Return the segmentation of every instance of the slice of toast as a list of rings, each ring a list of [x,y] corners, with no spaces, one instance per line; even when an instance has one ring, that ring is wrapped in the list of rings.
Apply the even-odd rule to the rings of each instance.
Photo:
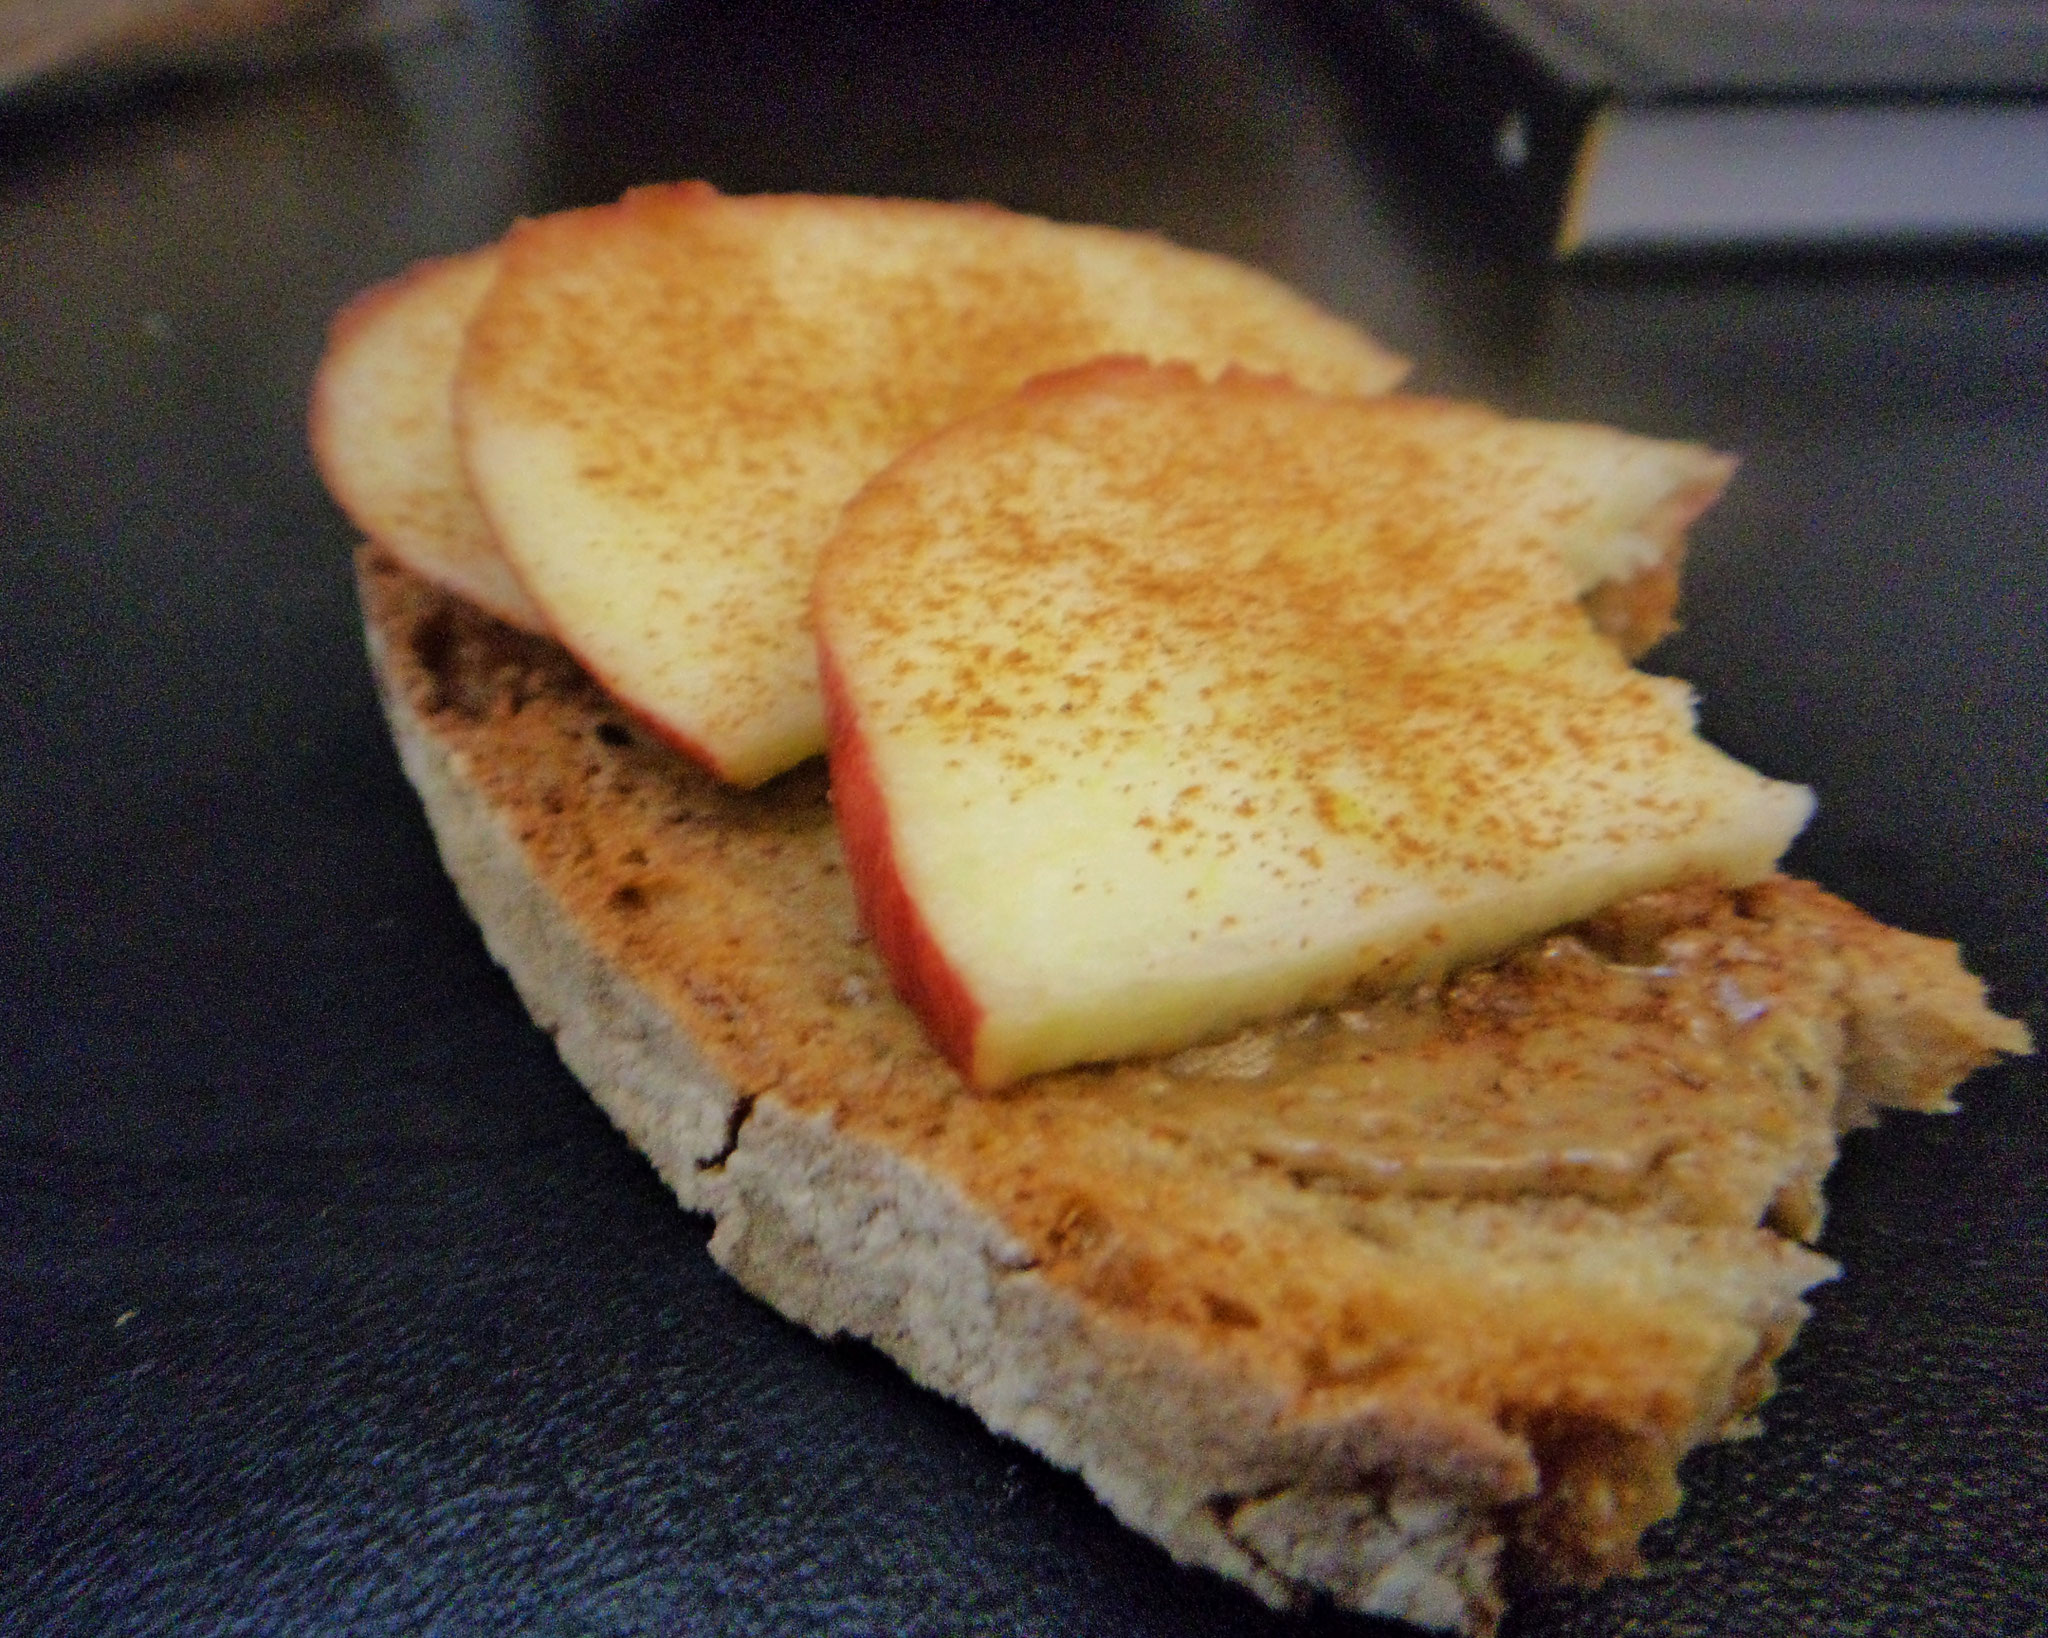
[[[309,399],[309,436],[315,461],[332,495],[364,533],[417,572],[527,631],[546,631],[546,622],[511,571],[470,491],[457,451],[451,396],[456,365],[470,320],[496,275],[499,254],[494,246],[457,256],[427,260],[357,296],[336,314]]]
[[[1506,1552],[1555,1577],[1594,1578],[1633,1566],[1641,1529],[1676,1506],[1678,1458],[1744,1423],[1804,1314],[1800,1293],[1832,1267],[1808,1248],[1837,1131],[1882,1104],[1941,1109],[1955,1080],[2027,1035],[1990,1011],[1949,945],[1887,929],[1809,885],[1777,877],[1740,892],[1695,887],[1644,896],[1451,982],[1304,1016],[1171,1058],[1043,1077],[990,1096],[966,1092],[890,993],[856,919],[821,771],[811,766],[752,792],[733,791],[638,733],[562,649],[494,622],[371,551],[358,567],[374,670],[399,748],[452,875],[491,948],[571,1068],[688,1206],[716,1216],[712,1254],[751,1290],[806,1326],[869,1338],[923,1382],[1083,1477],[1128,1525],[1283,1604],[1323,1593],[1343,1606],[1474,1633],[1494,1626]]]

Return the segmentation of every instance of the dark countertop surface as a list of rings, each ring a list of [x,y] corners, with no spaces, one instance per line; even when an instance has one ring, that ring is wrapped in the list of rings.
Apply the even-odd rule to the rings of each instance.
[[[608,198],[633,181],[702,174],[723,186],[956,195],[1159,230],[1276,270],[1420,360],[1419,385],[1739,450],[1743,474],[1696,534],[1684,631],[1654,662],[1701,688],[1706,727],[1739,757],[1818,788],[1821,813],[1790,863],[1889,920],[1959,938],[2005,1008],[2048,1030],[2048,262],[2017,257],[1691,264],[1550,274],[1484,250],[1443,190],[1360,141],[1326,66],[1277,18],[1216,0],[1165,6],[640,6],[586,1],[541,12],[477,3],[469,22],[267,76],[164,83],[0,111],[0,733],[0,1632],[1355,1635],[1398,1630],[1322,1611],[1283,1617],[1121,1530],[1081,1487],[853,1344],[820,1342],[751,1302],[707,1260],[705,1223],[681,1212],[570,1079],[486,956],[441,872],[374,705],[351,600],[348,529],[304,455],[303,396],[333,307],[416,257],[492,239],[515,214]],[[2048,1627],[2048,1138],[2039,1061],[1984,1073],[1956,1119],[1898,1117],[1847,1142],[1823,1248],[1846,1262],[1788,1363],[1766,1436],[1690,1461],[1687,1509],[1653,1536],[1650,1576],[1596,1592],[1532,1594],[1509,1621],[1516,1638],[1845,1633],[2019,1638]]]

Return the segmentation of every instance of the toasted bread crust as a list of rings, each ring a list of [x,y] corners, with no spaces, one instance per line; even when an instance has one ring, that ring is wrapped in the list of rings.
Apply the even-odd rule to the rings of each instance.
[[[1591,589],[1582,600],[1594,625],[1633,661],[1678,629],[1677,615],[1685,542],[1681,536],[1670,543],[1663,559],[1624,578],[1603,582]]]
[[[1513,1543],[1553,1574],[1595,1576],[1632,1564],[1639,1530],[1676,1504],[1676,1460],[1753,1409],[1803,1312],[1798,1294],[1830,1265],[1733,1205],[1701,1212],[1653,1189],[1613,1203],[1554,1180],[1502,1196],[1291,1173],[1236,1136],[1147,1117],[1176,1105],[1136,1079],[1172,1066],[1051,1076],[991,1098],[966,1094],[890,996],[856,924],[821,777],[804,768],[756,793],[734,793],[637,737],[559,649],[482,618],[381,557],[365,554],[360,577],[380,691],[452,876],[532,1011],[609,1114],[690,1207],[716,1215],[713,1254],[751,1289],[806,1325],[870,1337],[914,1375],[1084,1477],[1122,1518],[1169,1548],[1285,1603],[1320,1592],[1349,1607],[1472,1632],[1494,1623],[1502,1546]],[[1882,928],[1802,884],[1775,883],[1745,901],[1721,893],[1631,907],[1584,931],[1584,947],[1619,972],[1647,945],[1690,939],[1709,993],[1735,940],[1781,946],[1798,970],[1770,1000],[1788,1026],[1772,1048],[1812,1098],[1750,1134],[1788,1156],[1788,1178],[1824,1170],[1836,1121],[1893,1097],[1937,1105],[1958,1066],[2024,1046],[2024,1032],[1990,1014],[1950,951]],[[1859,1058],[1928,1036],[1943,1041],[1936,1067],[1859,1068]],[[1477,992],[1436,1002],[1472,1032],[1508,1011]],[[1934,999],[1877,980],[1903,948],[1916,983],[1938,972]],[[1545,980],[1502,970],[1477,988]]]

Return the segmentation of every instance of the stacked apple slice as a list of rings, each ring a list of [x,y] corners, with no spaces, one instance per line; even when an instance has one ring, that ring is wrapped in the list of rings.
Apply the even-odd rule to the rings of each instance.
[[[1667,623],[1684,529],[1726,484],[1732,462],[1696,446],[1503,418],[1477,406],[1385,398],[1402,362],[1260,273],[1149,238],[968,206],[803,197],[729,198],[688,183],[518,225],[500,246],[420,265],[339,314],[312,396],[313,448],[333,492],[370,535],[415,569],[515,624],[556,634],[624,705],[727,782],[754,786],[825,746],[819,655],[832,682],[834,777],[861,895],[901,988],[960,1067],[984,1086],[1061,1064],[1169,1047],[1367,981],[1391,982],[1491,952],[1632,891],[1696,871],[1738,881],[1766,870],[1805,815],[1805,794],[1744,771],[1693,737],[1683,688],[1632,673],[1596,623],[1634,652]]]
[[[365,533],[413,570],[524,630],[544,630],[545,619],[514,577],[470,491],[458,451],[450,394],[466,328],[498,271],[495,246],[464,255],[429,260],[357,297],[337,314],[312,392],[309,417],[312,452],[331,493]]]
[[[905,447],[1045,371],[1115,351],[1188,361],[1212,374],[1232,361],[1284,372],[1333,391],[1374,392],[1392,386],[1406,367],[1357,332],[1258,272],[1140,235],[1052,223],[986,208],[860,199],[726,197],[701,184],[636,190],[614,205],[521,223],[502,244],[500,272],[471,324],[454,391],[468,476],[501,547],[558,636],[619,699],[726,781],[752,786],[824,748],[824,726],[804,608],[817,551],[846,500]]]
[[[727,780],[752,785],[823,748],[823,724],[804,612],[812,560],[841,503],[904,446],[1041,371],[1119,349],[1191,361],[1212,372],[1233,361],[1286,371],[1333,390],[1375,393],[1396,384],[1406,364],[1264,274],[1143,235],[1036,220],[981,206],[813,197],[728,198],[695,183],[637,190],[615,205],[522,223],[501,246],[425,263],[359,297],[337,316],[311,399],[313,451],[332,493],[366,533],[413,569],[518,626],[554,632],[647,723]]]
[[[1633,893],[1694,875],[1741,883],[1766,874],[1810,812],[1810,795],[1747,769],[1696,737],[1686,688],[1631,669],[1579,605],[1588,564],[1641,532],[1642,518],[1606,500],[1610,475],[1663,458],[1597,429],[1535,428],[1431,400],[1330,398],[1282,381],[1106,361],[1048,379],[938,435],[894,464],[849,506],[820,563],[812,605],[830,716],[834,793],[858,896],[897,986],[957,1068],[984,1088],[1061,1065],[1163,1050],[1363,984],[1390,985],[1488,955]]]

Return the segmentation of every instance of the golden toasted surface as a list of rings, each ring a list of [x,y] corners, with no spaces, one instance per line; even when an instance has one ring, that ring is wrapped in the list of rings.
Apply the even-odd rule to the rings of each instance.
[[[1306,1018],[1171,1060],[1045,1077],[991,1097],[968,1094],[891,996],[856,922],[821,776],[808,768],[752,794],[728,790],[635,732],[559,648],[485,620],[381,558],[365,557],[362,595],[398,690],[516,838],[534,872],[606,959],[668,1009],[748,1106],[765,1098],[892,1147],[1001,1224],[1045,1277],[1121,1323],[1270,1383],[1309,1421],[1377,1405],[1560,1573],[1598,1574],[1630,1563],[1639,1529],[1676,1504],[1675,1460],[1769,1392],[1768,1363],[1797,1327],[1797,1292],[1828,1265],[1757,1221],[1810,1232],[1835,1127],[1878,1101],[1938,1108],[1952,1080],[2000,1051],[2025,1050],[2025,1031],[1989,1012],[1951,947],[1885,928],[1808,885],[1776,878],[1741,892],[1698,889],[1634,900],[1559,938],[1442,986]]]
[[[451,400],[456,366],[467,324],[496,274],[497,249],[488,247],[465,255],[427,260],[359,295],[336,314],[311,393],[308,430],[316,463],[334,498],[365,533],[416,571],[527,630],[545,630],[545,621],[512,574],[470,492],[457,450]]]
[[[1188,359],[1213,372],[1235,359],[1357,393],[1390,387],[1405,367],[1362,335],[1260,273],[1140,235],[1058,224],[983,207],[862,199],[727,197],[698,184],[637,190],[613,205],[521,223],[505,239],[502,274],[473,324],[458,377],[458,413],[471,480],[505,548],[566,643],[620,695],[729,780],[753,784],[823,747],[805,606],[816,549],[842,504],[906,445],[1044,371],[1109,351]]]

